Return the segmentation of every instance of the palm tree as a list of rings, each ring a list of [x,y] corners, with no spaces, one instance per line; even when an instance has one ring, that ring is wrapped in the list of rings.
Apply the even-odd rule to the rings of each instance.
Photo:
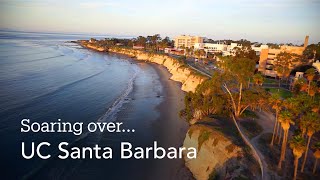
[[[305,72],[306,74],[306,76],[308,80],[308,93],[309,95],[310,85],[315,76],[315,69],[311,68],[309,69]]]
[[[185,50],[185,56],[188,57],[190,55],[191,49],[192,48],[186,47]]]
[[[316,172],[317,164],[318,160],[320,157],[320,142],[318,142],[313,145],[314,153],[313,154],[316,160],[315,161],[313,169],[313,174],[317,173]]]
[[[199,57],[204,57],[206,55],[206,51],[202,49],[201,48],[199,53],[201,53],[199,55],[201,56]]]
[[[200,51],[201,50],[196,50],[195,49],[194,54],[199,60],[200,58],[200,54],[201,56]]]
[[[309,83],[308,93],[311,98],[313,99],[315,95],[319,89],[317,85],[317,83],[312,81],[313,82]]]
[[[311,139],[314,133],[320,131],[320,118],[318,114],[314,112],[308,112],[304,117],[303,115],[302,121],[306,122],[306,131],[308,138],[306,149],[306,153],[305,153],[301,169],[301,172],[305,171],[304,170],[305,165],[309,148]]]
[[[278,164],[278,168],[281,169],[282,165],[282,161],[286,160],[285,159],[286,150],[288,137],[288,132],[291,124],[295,124],[294,123],[293,119],[292,121],[293,115],[287,110],[283,111],[282,111],[279,116],[279,121],[283,130],[283,138],[281,150],[281,154],[280,159]]]
[[[278,129],[279,125],[278,116],[280,111],[282,107],[282,101],[281,97],[279,93],[274,93],[276,94],[272,94],[271,98],[269,100],[271,106],[272,104],[272,109],[274,109],[276,113],[275,114],[276,117],[274,126],[272,139],[270,144],[272,148],[275,139],[277,138],[278,134]]]
[[[299,158],[301,157],[305,150],[305,142],[304,138],[300,135],[298,135],[293,137],[289,144],[290,144],[290,148],[293,150],[294,160],[294,175],[293,179],[295,180],[297,175],[297,171],[299,163]]]

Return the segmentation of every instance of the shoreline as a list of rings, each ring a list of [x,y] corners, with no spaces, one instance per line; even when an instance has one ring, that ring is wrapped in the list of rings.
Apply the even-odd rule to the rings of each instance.
[[[178,80],[172,78],[173,74],[169,68],[163,64],[159,64],[158,62],[136,58],[124,53],[111,51],[107,52],[102,52],[96,49],[82,45],[84,48],[95,51],[99,53],[104,53],[117,56],[126,58],[136,64],[145,63],[155,70],[159,78],[159,80],[162,86],[162,92],[161,94],[163,98],[159,105],[156,106],[155,109],[159,114],[152,126],[153,132],[154,130],[155,138],[161,146],[165,148],[172,147],[178,148],[183,146],[184,140],[187,134],[189,128],[189,124],[183,119],[179,117],[180,110],[184,108],[184,99],[186,92],[182,88],[184,83]],[[181,159],[175,159],[173,160],[165,159],[156,163],[154,168],[148,174],[152,179],[159,180],[165,179],[184,180],[193,180],[195,179],[192,173],[188,168],[185,163],[184,157]]]
[[[162,87],[161,97],[163,98],[160,103],[160,104],[155,107],[155,111],[159,112],[159,117],[157,117],[155,122],[153,123],[152,128],[155,134],[155,138],[161,146],[165,148],[172,147],[178,148],[183,146],[183,143],[186,136],[189,128],[189,124],[183,119],[179,117],[179,111],[184,108],[184,98],[186,93],[181,88],[183,83],[171,79],[172,75],[168,69],[164,66],[147,60],[143,61],[126,54],[121,53],[117,52],[105,52],[97,51],[88,47],[87,49],[95,51],[99,53],[106,53],[112,56],[118,56],[121,58],[125,58],[132,62],[130,63],[141,64],[145,63],[156,71],[157,74]],[[148,174],[152,179],[159,180],[165,179],[184,180],[194,180],[193,174],[190,171],[185,164],[184,158],[180,159],[164,159],[155,163],[155,167]],[[132,93],[134,93],[134,89]]]
[[[177,148],[183,146],[183,142],[189,128],[189,124],[183,119],[179,117],[179,112],[184,106],[184,101],[185,93],[181,89],[181,83],[171,80],[170,79],[170,73],[167,69],[160,65],[153,63],[149,63],[156,71],[158,75],[163,88],[163,95],[165,96],[162,101],[156,108],[160,115],[157,119],[155,126],[159,126],[163,133],[164,129],[167,134],[160,136],[159,142],[161,142],[164,147],[168,147],[172,146]],[[166,167],[165,169],[170,171],[160,172],[159,170],[154,177],[162,177],[158,180],[163,179],[163,174],[167,174],[170,176],[164,179],[179,179],[183,180],[188,179],[193,180],[194,178],[191,172],[185,165],[184,159],[178,159],[170,160],[164,159],[159,165],[156,169],[161,169],[161,167]]]
[[[99,52],[112,53],[124,55],[135,60],[140,61],[149,62],[161,65],[167,69],[171,75],[170,79],[178,82],[182,83],[181,90],[187,92],[192,91],[190,92],[195,92],[197,86],[209,78],[205,76],[196,71],[183,62],[182,62],[177,59],[166,54],[152,53],[133,49],[129,49],[118,47],[108,48],[100,47],[96,45],[86,41],[80,41],[79,39],[78,44],[84,48],[93,50]]]

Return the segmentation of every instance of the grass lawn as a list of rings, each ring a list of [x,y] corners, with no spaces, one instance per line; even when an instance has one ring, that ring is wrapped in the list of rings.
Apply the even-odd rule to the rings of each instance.
[[[292,92],[289,91],[281,88],[279,90],[281,97],[285,99],[288,98],[292,97]],[[277,93],[278,92],[278,88],[266,88],[266,91],[273,93]]]

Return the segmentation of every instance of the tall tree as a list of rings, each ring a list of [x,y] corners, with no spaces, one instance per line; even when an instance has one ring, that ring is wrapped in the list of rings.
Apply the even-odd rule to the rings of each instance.
[[[179,114],[186,117],[187,121],[191,122],[195,122],[200,119],[211,114],[217,114],[222,113],[225,108],[226,104],[226,100],[224,93],[221,88],[221,81],[218,75],[216,74],[215,74],[212,79],[206,81],[202,83],[197,87],[195,92],[194,93],[190,92],[186,95],[185,100],[185,109]]]
[[[290,75],[291,68],[292,68],[294,64],[297,60],[298,59],[294,58],[295,55],[290,53],[284,52],[280,52],[276,57],[274,61],[274,70],[276,71],[279,78],[279,88],[281,84],[281,79],[286,78]]]
[[[205,50],[201,49],[199,51],[199,55],[200,57],[204,57],[206,54]]]
[[[281,169],[282,165],[282,163],[285,159],[287,143],[288,139],[288,135],[289,129],[292,123],[293,124],[294,124],[293,117],[290,111],[286,110],[283,110],[279,115],[279,121],[283,130],[283,139],[281,148],[281,152],[280,159],[278,164],[278,168]]]
[[[304,55],[306,59],[311,59],[315,60],[320,59],[320,42],[317,43],[319,44],[311,44],[307,46],[303,53],[303,55]]]
[[[253,76],[253,80],[256,85],[262,86],[262,85],[264,81],[264,77],[259,73],[258,73]]]
[[[273,110],[274,108],[275,112],[275,120],[273,132],[271,143],[270,142],[271,147],[272,147],[276,138],[277,138],[278,132],[279,127],[280,127],[278,119],[279,113],[281,111],[283,103],[283,101],[280,95],[280,93],[274,93],[274,95],[273,93],[269,99],[269,102]]]
[[[200,49],[199,51],[198,49],[194,51],[194,54],[199,60],[201,55],[200,53]]]
[[[317,173],[316,172],[318,160],[320,157],[320,142],[318,142],[313,145],[314,153],[313,154],[316,160],[315,161],[313,169],[313,174]]]
[[[231,106],[232,113],[237,119],[249,106],[250,108],[251,103],[247,104],[243,104],[243,85],[247,83],[249,78],[252,77],[255,69],[255,64],[254,60],[246,58],[235,59],[229,58],[224,58],[222,64],[224,68],[224,74],[225,78],[229,80],[224,83],[223,86],[227,92],[228,93]]]
[[[306,149],[306,153],[305,153],[301,169],[301,172],[305,171],[304,170],[305,165],[307,158],[308,153],[311,140],[312,136],[317,132],[320,131],[320,117],[318,113],[312,112],[308,112],[307,114],[303,116],[302,121],[305,122],[306,126],[306,131],[308,138]]]
[[[141,46],[146,47],[147,38],[143,37],[144,36],[141,36],[137,37],[135,44],[136,45],[137,45]]]
[[[254,60],[256,62],[260,61],[259,60],[259,57],[257,56],[255,51],[252,49],[250,45],[243,45],[241,48],[237,47],[233,50],[235,50],[235,57],[236,59],[243,58],[248,58]]]
[[[308,95],[310,91],[310,85],[314,78],[316,74],[315,73],[315,69],[313,68],[308,69],[305,73],[305,74],[308,80]]]
[[[293,180],[296,180],[298,166],[299,164],[299,158],[301,157],[305,150],[305,141],[303,137],[299,135],[296,136],[295,135],[289,143],[290,147],[293,151],[294,159],[294,175]]]
[[[151,46],[154,50],[158,51],[158,46],[159,48],[158,44],[159,40],[160,42],[161,40],[160,34],[156,34],[152,36],[151,36],[150,40]]]

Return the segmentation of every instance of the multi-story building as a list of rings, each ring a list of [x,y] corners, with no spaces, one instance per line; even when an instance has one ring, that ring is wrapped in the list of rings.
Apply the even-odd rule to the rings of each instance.
[[[235,48],[242,48],[242,45],[237,43],[232,43],[228,45],[223,43],[195,43],[194,49],[204,49],[206,52],[213,53],[219,52],[222,53],[223,56],[227,56],[234,55],[235,51]],[[257,53],[255,54],[259,55],[262,49],[268,48],[268,46],[266,45],[262,45],[258,47],[252,46],[252,49]]]
[[[182,36],[178,36],[174,38],[174,45],[176,49],[183,48],[181,47],[186,47],[190,48],[195,46],[195,43],[203,43],[204,38],[199,36],[194,36],[180,35]]]
[[[275,77],[277,76],[277,72],[275,71],[273,66],[275,61],[276,61],[276,56],[281,52],[293,53],[298,55],[302,55],[304,51],[308,44],[309,36],[306,36],[303,47],[295,46],[287,46],[285,45],[280,47],[280,49],[273,49],[269,48],[265,49],[262,49],[260,55],[259,66],[258,70],[263,74],[267,76]],[[298,65],[299,62],[298,61],[295,65]],[[294,68],[294,66],[293,67],[290,68]]]
[[[195,43],[194,48],[195,49],[203,49],[207,52],[214,53],[214,52],[218,52],[227,51],[228,45],[224,44],[220,44],[208,43]]]

